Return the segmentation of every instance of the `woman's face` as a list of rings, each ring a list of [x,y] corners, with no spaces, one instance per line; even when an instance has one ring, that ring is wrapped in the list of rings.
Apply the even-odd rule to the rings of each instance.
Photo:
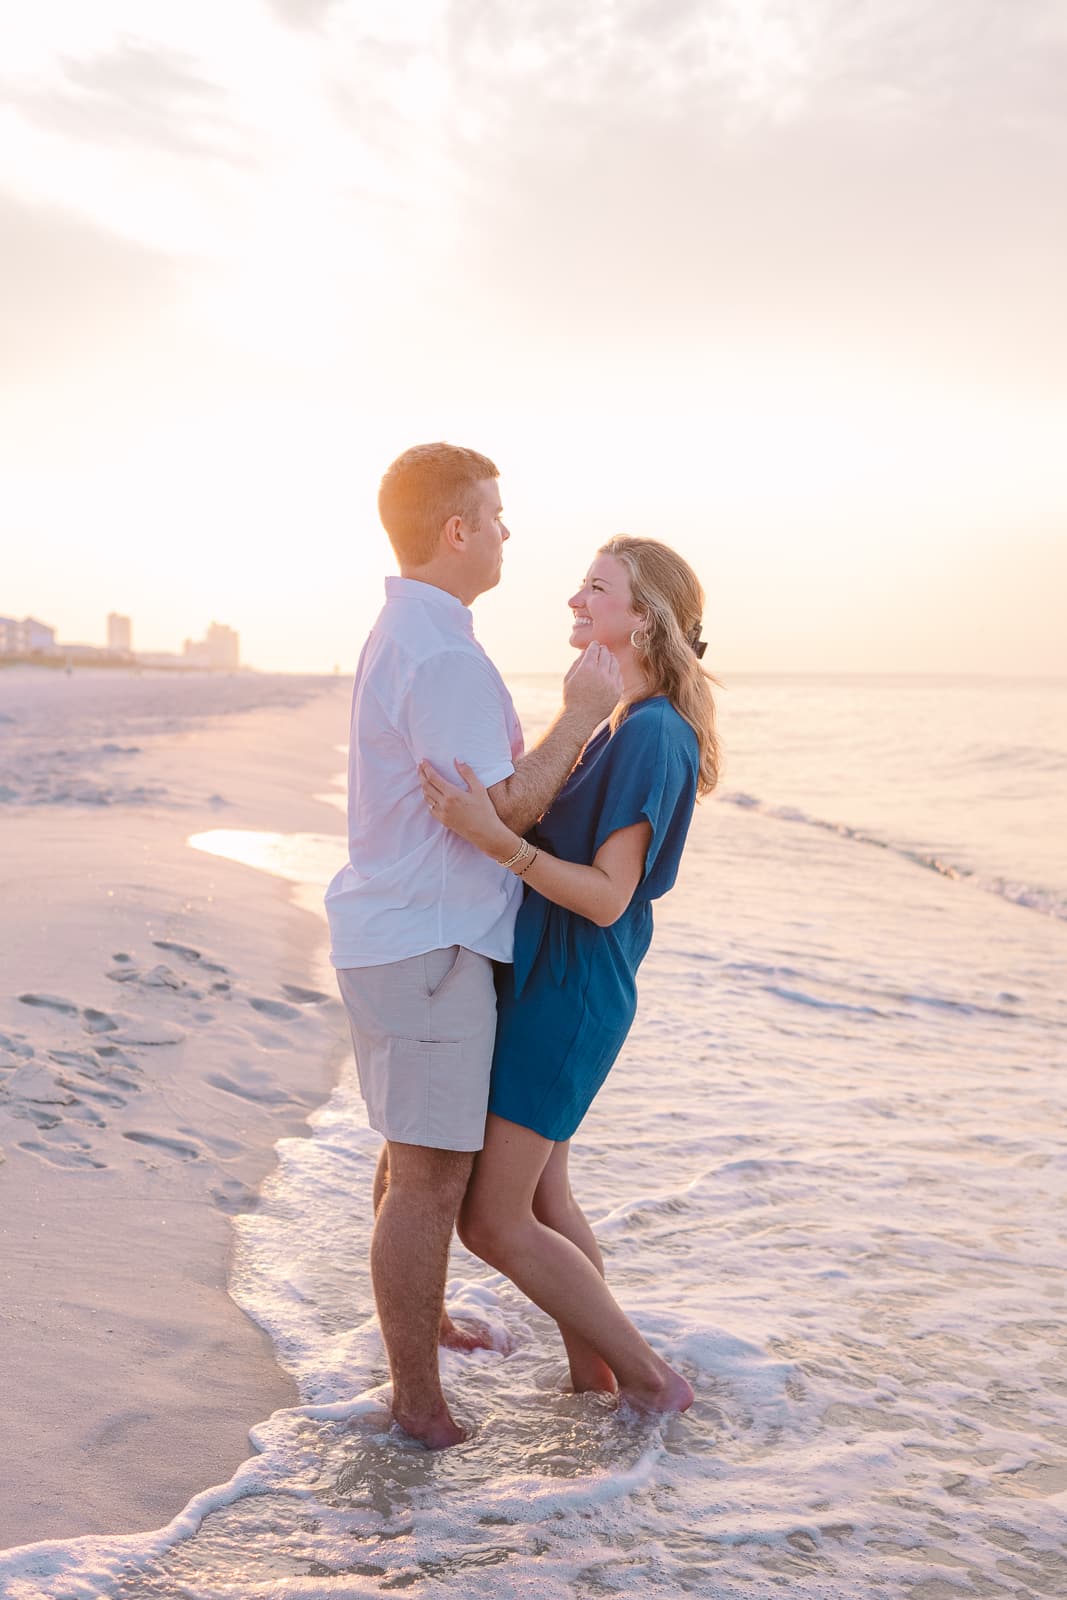
[[[634,611],[628,568],[620,559],[609,554],[600,554],[594,560],[580,588],[568,602],[575,616],[570,638],[570,644],[582,650],[595,640],[616,654],[622,648],[630,649],[630,633],[641,625],[642,616]]]

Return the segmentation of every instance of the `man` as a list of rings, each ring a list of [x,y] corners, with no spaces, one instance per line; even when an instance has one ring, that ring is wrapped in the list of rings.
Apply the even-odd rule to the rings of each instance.
[[[521,730],[504,682],[474,638],[469,605],[499,582],[505,540],[497,467],[474,451],[437,443],[413,447],[398,458],[382,479],[378,510],[400,566],[400,577],[386,579],[386,602],[364,646],[354,684],[349,761],[349,859],[326,891],[333,961],[352,1030],[358,1074],[370,1124],[386,1139],[375,1181],[376,1218],[371,1247],[372,1281],[393,1382],[392,1416],[403,1429],[432,1449],[459,1443],[467,1432],[451,1417],[439,1383],[438,1337],[471,1347],[443,1314],[451,1230],[483,1137],[495,1027],[494,960],[509,961],[521,888],[517,877],[438,824],[425,807],[417,767],[426,758],[444,773],[457,755],[471,765],[508,825],[523,833],[554,799],[594,729],[612,711],[622,688],[612,654],[595,645],[585,651],[565,678],[563,710],[536,748],[524,755]]]

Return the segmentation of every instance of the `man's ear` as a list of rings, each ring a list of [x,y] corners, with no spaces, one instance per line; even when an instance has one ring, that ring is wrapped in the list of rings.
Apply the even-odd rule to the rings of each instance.
[[[451,550],[461,550],[465,547],[466,539],[466,531],[463,517],[457,514],[448,518],[442,528],[442,536],[445,547]]]

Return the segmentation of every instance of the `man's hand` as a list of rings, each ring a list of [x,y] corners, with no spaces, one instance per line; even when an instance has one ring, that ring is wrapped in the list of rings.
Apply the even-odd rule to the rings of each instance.
[[[563,687],[563,700],[566,709],[590,718],[596,723],[605,720],[611,713],[622,696],[623,690],[621,673],[616,659],[606,647],[596,642],[591,642],[582,652],[566,674]]]
[[[536,747],[519,758],[512,776],[493,786],[489,797],[507,827],[520,836],[546,811],[573,769],[595,728],[609,716],[623,695],[622,675],[613,654],[599,643],[591,642],[568,670],[563,687],[564,707]]]

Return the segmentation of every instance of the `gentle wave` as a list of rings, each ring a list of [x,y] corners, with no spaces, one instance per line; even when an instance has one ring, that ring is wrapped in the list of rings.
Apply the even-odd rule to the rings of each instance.
[[[1016,905],[1062,921],[1067,921],[1067,897],[1060,891],[995,875],[987,875],[938,855],[878,836],[864,829],[818,817],[798,807],[771,804],[754,795],[741,791],[731,791],[720,794],[719,801],[778,820],[819,829],[860,844],[886,851],[949,880],[965,882]]]

